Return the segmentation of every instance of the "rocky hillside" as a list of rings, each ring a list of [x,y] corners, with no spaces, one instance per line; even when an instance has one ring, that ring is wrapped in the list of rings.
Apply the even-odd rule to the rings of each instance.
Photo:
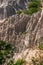
[[[8,41],[14,43],[15,46],[17,51],[21,52],[22,49],[26,49],[27,48],[36,46],[42,43],[43,45],[42,41],[43,43],[43,10],[41,11],[40,11],[30,16],[28,15],[23,14],[23,13],[20,15],[14,15],[8,18],[2,23],[0,23],[0,40]],[[21,46],[21,44],[22,44],[22,45]]]
[[[23,62],[23,65],[43,65],[43,2],[42,2],[38,0],[39,1],[36,1],[32,0],[34,1],[30,0],[0,0],[0,65],[22,65]],[[29,6],[27,9],[27,5],[29,2]],[[20,14],[17,14],[17,12],[18,10]],[[22,9],[22,14],[21,12]],[[31,1],[33,2],[30,2]]]

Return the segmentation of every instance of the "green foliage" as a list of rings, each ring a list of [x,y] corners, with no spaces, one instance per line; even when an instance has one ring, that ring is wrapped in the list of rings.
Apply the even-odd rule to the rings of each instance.
[[[41,7],[40,0],[32,0],[32,1],[29,5],[28,3],[28,7],[25,11],[24,9],[24,13],[30,15],[28,14],[32,14],[40,10],[40,5]]]
[[[25,15],[26,13],[28,15],[30,12],[31,14],[30,10],[25,10],[23,11]]]
[[[29,15],[30,13],[30,15],[38,11],[39,10],[41,9],[39,8],[31,8],[29,9],[24,11],[24,15],[25,14]]]
[[[4,63],[6,59],[7,58],[11,58],[9,57],[13,56],[13,52],[14,48],[12,44],[9,43],[4,41],[0,41],[0,64]]]
[[[12,59],[7,65],[21,65],[25,62],[21,59],[20,60],[19,58],[15,64]]]
[[[43,50],[43,43],[39,45],[39,49]]]
[[[5,59],[2,52],[0,50],[0,64],[2,64],[2,62],[4,62]],[[4,60],[3,60],[3,59],[4,59]]]
[[[27,6],[30,8],[38,8],[40,5],[40,3],[36,2],[32,2]]]
[[[23,59],[19,59],[14,65],[22,65],[24,63]]]
[[[32,0],[32,2],[36,2],[40,4],[41,0]]]
[[[19,11],[16,13],[20,15],[20,14],[23,12],[19,10]]]
[[[30,15],[40,10],[41,4],[41,0],[33,0],[29,3],[31,4],[28,4],[28,8],[26,10],[22,11],[20,11],[20,10],[16,13],[20,15],[23,11],[25,15],[26,14],[29,15],[30,13]]]

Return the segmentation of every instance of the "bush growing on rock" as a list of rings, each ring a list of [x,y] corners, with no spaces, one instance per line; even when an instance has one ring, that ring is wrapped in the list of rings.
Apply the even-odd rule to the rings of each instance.
[[[30,9],[31,8],[35,8],[33,7],[37,8],[41,7],[41,1],[39,0],[34,0],[28,5]]]
[[[31,0],[33,1],[29,4],[28,5],[27,11],[26,9],[24,12],[26,14],[32,14],[40,10],[40,6],[41,6],[40,0]]]
[[[22,65],[24,63],[23,59],[21,59],[17,60],[17,62],[13,65]]]
[[[27,10],[24,10],[24,14],[25,14],[29,15],[30,13],[30,15],[38,11],[39,9],[40,8],[35,9],[37,8],[31,8]]]
[[[16,13],[20,15],[20,14],[23,12],[19,10],[19,11]]]
[[[28,6],[26,10],[22,11],[20,11],[20,10],[16,13],[20,15],[23,11],[24,12],[24,14],[28,14],[26,15],[32,14],[40,10],[41,5],[41,1],[39,0],[32,0],[28,5]]]
[[[14,49],[13,45],[9,43],[4,41],[0,41],[0,65],[4,63],[6,60],[7,59],[13,56],[13,53]]]

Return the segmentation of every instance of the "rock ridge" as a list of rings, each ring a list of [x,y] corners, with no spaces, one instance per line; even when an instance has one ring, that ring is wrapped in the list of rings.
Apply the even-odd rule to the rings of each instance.
[[[2,23],[0,23],[0,40],[12,42],[10,43],[14,43],[15,48],[16,46],[17,53],[18,51],[21,52],[21,50],[31,47],[33,47],[37,46],[42,43],[43,45],[42,41],[43,43],[43,11],[38,11],[40,12],[34,13],[34,14],[30,16],[31,15],[26,15],[22,13],[21,15],[17,15],[17,14],[12,16],[8,18]],[[21,46],[21,44],[22,44],[22,45]]]

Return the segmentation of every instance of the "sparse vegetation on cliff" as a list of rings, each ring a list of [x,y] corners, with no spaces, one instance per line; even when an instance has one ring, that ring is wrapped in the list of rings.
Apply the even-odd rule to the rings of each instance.
[[[33,1],[29,3],[27,9],[23,11],[22,11],[19,11],[16,13],[20,15],[22,12],[24,12],[24,14],[28,14],[26,15],[32,14],[40,10],[41,5],[41,1],[39,0],[31,0]]]
[[[20,14],[23,12],[19,10],[19,11],[16,13],[20,15]]]
[[[40,6],[41,6],[40,0],[33,0],[29,5],[28,3],[28,7],[25,11],[24,9],[24,13],[30,15],[28,14],[32,14],[40,10]]]
[[[13,52],[14,48],[12,44],[9,43],[4,41],[0,41],[0,65],[4,63],[5,63],[6,59],[8,59],[13,56]]]
[[[11,16],[8,18],[5,19],[4,22],[0,24],[0,40],[5,40],[5,41],[0,41],[0,65],[43,65],[43,43],[40,43],[40,42],[43,42],[43,11],[41,12],[41,11],[39,11],[40,10],[40,6],[42,5],[40,4],[40,0],[32,0],[32,2],[29,2],[30,4],[28,4],[28,8],[27,9],[25,8],[25,9],[23,9],[23,11],[21,9],[19,9],[20,11],[17,10],[17,11],[16,11],[16,7],[15,6],[16,6],[16,4],[14,4],[15,3],[15,0],[14,3],[9,0],[11,2],[9,5],[7,5],[8,6],[8,11],[9,13],[6,13],[5,9],[4,12],[3,12],[4,14],[10,14]],[[13,6],[15,7],[15,11],[17,12],[17,14],[19,14],[19,15],[14,15],[14,13],[12,13],[12,8]],[[13,6],[9,6],[12,3],[14,4]],[[11,7],[11,12],[9,11],[10,9],[9,7]],[[5,42],[6,40],[9,41],[9,42]],[[28,16],[28,15],[31,15],[31,16]],[[22,0],[20,0],[22,2]],[[39,11],[38,13],[37,11]],[[22,12],[24,12],[23,14]],[[35,12],[37,12],[36,14]],[[34,12],[35,14],[33,14]],[[11,14],[13,14],[13,16]],[[26,16],[25,14],[27,14]],[[32,13],[33,15],[31,15]],[[9,42],[11,42],[10,44]],[[12,45],[11,43],[13,43]],[[19,1],[19,0],[16,0]],[[23,0],[25,2],[26,0],[25,1]],[[26,13],[24,14],[24,13]],[[2,15],[2,16],[4,16]],[[2,18],[4,18],[2,17]],[[7,1],[7,0],[6,0]],[[12,0],[13,1],[13,0]],[[18,3],[19,4],[19,3]],[[23,4],[24,4],[24,3]],[[25,3],[26,4],[26,3]],[[14,6],[15,5],[15,6]],[[3,7],[3,6],[2,6]],[[23,7],[23,6],[22,6]],[[26,10],[25,10],[26,9]],[[17,11],[18,11],[18,12]],[[21,13],[22,13],[22,14]],[[20,14],[21,14],[21,15]],[[13,46],[14,45],[14,46]]]
[[[24,63],[23,59],[18,59],[15,64],[12,59],[10,62],[6,65],[22,65]]]
[[[39,49],[43,50],[43,43],[39,45]]]
[[[13,59],[13,51],[14,51],[14,48],[13,45],[7,42],[4,41],[0,41],[0,63],[2,65],[3,63],[6,63],[7,65],[23,65],[24,62],[24,65],[25,65],[25,59],[23,60],[23,59],[18,59],[15,63]],[[32,55],[30,55],[32,58],[30,58],[32,60],[33,65],[43,65],[43,60],[40,61],[40,57],[42,56],[43,57],[43,55],[40,55],[40,52],[38,50],[35,50],[35,51],[33,49],[34,53]],[[42,50],[43,49],[43,45],[41,45],[39,47]],[[6,60],[9,61],[9,62],[6,63]],[[35,53],[37,55],[37,57],[34,54]],[[33,58],[32,55],[35,57]],[[28,51],[28,54],[29,54],[29,51]],[[30,54],[32,53],[32,50]],[[12,60],[10,58],[12,58]],[[11,60],[9,61],[9,59]],[[27,61],[29,62],[28,60]],[[37,54],[38,54],[38,55]],[[29,59],[29,58],[28,58]]]

